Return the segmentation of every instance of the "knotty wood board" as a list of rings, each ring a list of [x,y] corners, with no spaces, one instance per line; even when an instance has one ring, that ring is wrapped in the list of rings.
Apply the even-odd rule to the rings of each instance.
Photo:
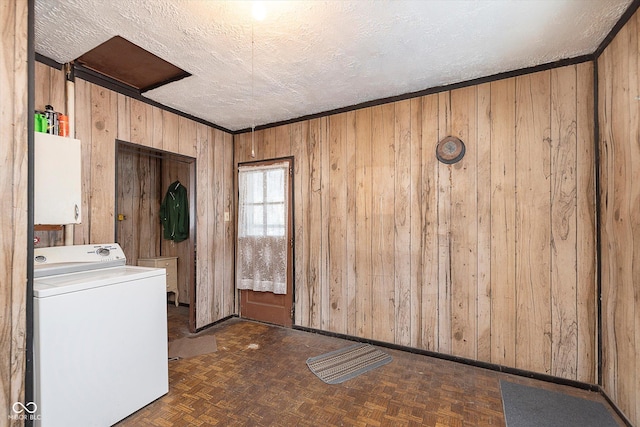
[[[550,351],[551,347],[551,273],[550,269],[551,227],[549,213],[551,200],[551,143],[550,106],[551,80],[550,71],[516,77],[516,166],[517,170],[516,183],[517,190],[516,257],[516,297],[517,313],[516,338],[517,342],[516,367],[529,366],[540,372],[550,373],[551,369]]]
[[[634,425],[640,423],[640,375],[638,371],[640,363],[640,294],[638,287],[640,279],[640,219],[638,208],[640,197],[637,181],[640,174],[640,151],[637,144],[640,137],[640,125],[638,115],[638,61],[640,57],[638,42],[639,15],[637,11],[598,59],[598,104],[600,165],[601,245],[603,373],[603,388]]]
[[[565,67],[551,70],[551,160],[551,273],[551,297],[552,319],[552,356],[551,373],[560,377],[575,379],[577,366],[577,322],[576,303],[577,293],[576,224],[577,220],[576,209],[576,113],[576,67]]]
[[[26,307],[27,257],[28,198],[27,191],[28,160],[27,111],[28,100],[27,53],[27,2],[11,0],[0,6],[0,24],[3,28],[0,49],[0,116],[3,125],[0,131],[0,153],[2,161],[0,167],[0,188],[7,201],[0,208],[0,214],[3,224],[3,231],[0,235],[0,328],[0,419],[5,420],[12,414],[11,407],[15,401],[24,401],[24,388],[26,333]],[[9,421],[10,425],[20,425],[20,421]]]

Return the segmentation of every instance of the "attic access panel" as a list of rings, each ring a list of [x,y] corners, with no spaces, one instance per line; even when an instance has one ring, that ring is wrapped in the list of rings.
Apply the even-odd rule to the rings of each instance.
[[[89,69],[139,90],[141,93],[181,79],[190,76],[191,74],[138,46],[119,36],[115,36],[77,58],[75,62]]]

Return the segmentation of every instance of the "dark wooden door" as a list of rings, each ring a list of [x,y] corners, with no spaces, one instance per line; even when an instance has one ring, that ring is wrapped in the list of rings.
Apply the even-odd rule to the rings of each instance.
[[[293,241],[293,211],[292,207],[293,199],[293,182],[292,178],[293,164],[293,159],[284,159],[288,164],[289,171],[286,175],[288,196],[286,206],[287,225],[286,229],[287,253],[286,294],[276,294],[272,292],[263,292],[248,290],[240,290],[240,313],[241,317],[280,325],[287,327],[291,327],[293,323]],[[248,165],[262,166],[266,166],[272,163],[283,163],[282,159],[276,161],[260,162],[253,163]]]

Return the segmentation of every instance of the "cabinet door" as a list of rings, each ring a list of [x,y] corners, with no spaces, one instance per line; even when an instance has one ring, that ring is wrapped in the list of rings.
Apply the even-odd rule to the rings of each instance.
[[[81,142],[76,139],[36,132],[35,136],[34,159],[34,221],[35,225],[44,224],[77,224],[81,222]]]

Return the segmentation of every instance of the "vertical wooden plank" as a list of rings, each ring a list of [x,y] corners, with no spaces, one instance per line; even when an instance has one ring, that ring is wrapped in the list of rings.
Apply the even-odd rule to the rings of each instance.
[[[162,149],[163,145],[163,110],[157,107],[152,106],[151,123],[152,123],[151,136],[151,146],[155,148]],[[197,149],[196,154],[197,156]]]
[[[208,140],[212,130],[208,128],[204,129],[200,127],[199,131],[198,148],[196,166],[196,213],[198,220],[197,226],[196,275],[196,329],[205,326],[213,321],[210,311],[212,296],[212,289],[209,270],[212,266],[210,262],[210,253],[211,235],[209,231],[209,200],[208,196],[210,163],[210,148],[214,144]]]
[[[597,358],[596,303],[596,221],[595,199],[596,195],[595,182],[594,119],[594,69],[592,61],[577,65],[577,124],[576,128],[577,146],[577,162],[576,166],[577,186],[577,260],[578,264],[577,275],[578,352],[577,371],[577,379],[584,382],[597,383],[596,370]]]
[[[15,29],[14,62],[13,68],[14,78],[13,96],[9,96],[9,102],[13,109],[13,161],[12,165],[13,173],[11,190],[2,194],[12,194],[11,203],[13,210],[11,223],[13,227],[11,246],[12,263],[11,268],[12,276],[10,281],[12,289],[11,296],[11,385],[10,402],[14,402],[24,400],[25,380],[27,321],[25,310],[27,291],[27,244],[28,210],[28,116],[34,113],[28,110],[28,46],[27,40],[29,7],[25,2],[15,2]]]
[[[516,186],[518,190],[517,196],[516,243],[517,322],[516,329],[516,367],[550,374],[551,364],[551,292],[550,288],[551,278],[550,251],[551,243],[550,206],[551,170],[550,136],[550,71],[546,71],[516,77]]]
[[[181,116],[178,118],[179,130],[179,141],[178,145],[179,149],[178,153],[187,156],[195,158],[197,154],[196,127],[196,122],[192,121]]]
[[[576,77],[574,65],[551,70],[551,134],[552,138],[551,189],[551,227],[552,237],[551,263],[552,353],[552,374],[560,377],[576,379],[577,356],[576,265],[576,182],[575,172],[576,164]]]
[[[223,139],[222,144],[223,144],[224,166],[223,178],[224,196],[224,211],[225,215],[228,213],[229,220],[224,219],[225,223],[224,237],[225,239],[223,280],[225,289],[224,298],[223,315],[227,316],[237,313],[234,306],[235,302],[234,294],[235,290],[234,274],[235,238],[235,201],[234,184],[233,141],[233,135],[221,131]]]
[[[276,139],[275,128],[267,128],[258,132],[262,135],[261,148],[260,152],[261,154],[260,158],[265,159],[271,159],[276,157]]]
[[[477,155],[476,159],[477,167],[477,242],[478,246],[477,265],[477,360],[491,362],[491,297],[492,293],[491,286],[491,83],[485,83],[477,87],[478,98],[477,121]]]
[[[357,195],[356,178],[356,169],[355,165],[356,159],[356,116],[355,111],[346,112],[345,152],[346,218],[345,216],[346,226],[345,242],[346,244],[346,258],[345,262],[346,274],[346,290],[345,294],[346,298],[346,302],[345,306],[347,318],[345,332],[350,335],[357,335],[356,330],[356,263],[355,259],[356,249],[355,243],[356,239],[356,199]]]
[[[452,250],[451,243],[451,190],[452,184],[451,167],[439,162],[437,166],[438,174],[438,196],[437,203],[438,215],[437,219],[438,229],[438,344],[437,351],[450,354],[452,350],[451,343],[451,256]],[[451,92],[438,93],[439,129],[438,141],[452,133],[451,124]]]
[[[477,218],[478,214],[477,203],[476,165],[477,147],[477,105],[476,85],[451,91],[451,130],[453,135],[461,139],[466,144],[466,152],[463,159],[450,167],[451,173],[451,252],[451,349],[453,354],[473,359],[477,358],[477,235],[478,231]]]
[[[27,237],[28,217],[27,213],[28,157],[27,114],[33,114],[28,108],[27,47],[27,18],[28,8],[25,1],[7,1],[0,4],[0,23],[2,30],[0,52],[0,120],[4,125],[0,131],[0,187],[7,201],[0,209],[0,217],[3,223],[3,231],[0,237],[0,377],[0,419],[7,420],[12,413],[10,409],[15,402],[24,400],[26,329]],[[22,424],[20,420],[10,421],[6,424],[18,426]]]
[[[273,129],[274,135],[274,157],[277,158],[289,156],[291,153],[291,137],[290,132],[291,126],[287,125],[278,126]]]
[[[328,327],[330,331],[345,333],[346,329],[347,310],[346,291],[347,278],[346,263],[347,256],[346,249],[346,215],[347,211],[346,196],[346,164],[345,160],[346,154],[346,114],[329,115],[329,160],[330,164],[328,193],[329,219],[328,228],[329,268],[329,297],[330,311],[328,317]]]
[[[224,137],[222,131],[216,129],[213,134],[216,141],[216,147],[220,150],[217,156],[214,152],[213,162],[211,187],[212,189],[212,211],[209,216],[211,223],[210,228],[210,237],[212,240],[213,254],[215,257],[215,269],[213,273],[214,297],[214,315],[216,319],[221,318],[223,313],[224,299],[225,237],[225,233],[226,229],[224,220],[225,198],[224,178],[225,174]],[[211,225],[215,226],[212,230]]]
[[[294,302],[295,312],[294,324],[308,326],[306,314],[309,310],[309,304],[306,279],[307,264],[304,256],[308,238],[306,234],[307,226],[305,212],[309,209],[308,202],[308,195],[304,189],[309,180],[309,174],[306,157],[306,144],[308,140],[308,120],[291,124],[291,153],[294,158],[294,236],[295,298]]]
[[[358,336],[372,339],[372,319],[373,315],[372,298],[372,245],[371,226],[372,204],[374,191],[372,183],[372,152],[371,148],[372,128],[372,108],[356,109],[356,197],[356,264],[357,268],[356,273],[356,331]]]
[[[394,240],[395,244],[394,251],[394,276],[395,333],[394,342],[403,345],[409,345],[411,341],[411,275],[411,223],[410,219],[411,207],[411,103],[408,99],[394,103],[395,110],[394,137],[395,150],[394,179]]]
[[[131,131],[130,134],[130,142],[147,147],[152,147],[153,118],[150,105],[141,101],[132,98],[130,101],[130,118]]]
[[[132,125],[131,114],[132,116],[131,107],[131,98],[122,94],[117,94],[117,138],[123,141],[131,142],[131,131]]]
[[[612,252],[614,237],[611,210],[613,203],[613,181],[614,163],[612,118],[613,96],[612,52],[620,40],[615,37],[610,45],[598,59],[598,75],[605,77],[599,78],[598,85],[599,131],[600,183],[600,201],[601,211],[600,215],[601,260],[600,264],[601,269],[602,287],[601,293],[602,303],[602,386],[613,401],[619,404],[617,396],[617,359],[616,339],[613,319],[614,314],[616,285],[614,287],[616,270],[615,256]],[[610,206],[609,199],[612,201]]]
[[[92,136],[92,108],[91,95],[92,93],[91,84],[81,79],[76,79],[75,86],[75,137],[81,141],[81,169],[82,183],[81,187],[82,195],[82,203],[83,223],[74,226],[74,244],[88,244],[90,241],[90,226],[91,218],[89,217],[91,198],[91,184],[92,164],[91,160]]]
[[[34,108],[39,111],[43,111],[49,102],[50,96],[50,73],[52,68],[35,60],[34,69],[35,67],[34,96]]]
[[[410,207],[409,211],[410,229],[410,270],[409,274],[410,280],[410,328],[411,332],[409,346],[419,349],[422,345],[422,308],[423,273],[422,254],[425,249],[423,245],[423,197],[422,176],[423,172],[422,155],[422,98],[418,97],[410,99],[410,152],[409,156],[410,168]]]
[[[134,211],[134,200],[137,204],[137,199],[134,195],[133,192],[138,183],[137,172],[138,161],[139,155],[128,152],[119,151],[117,161],[117,177],[120,183],[116,191],[118,215],[123,215],[124,219],[116,222],[116,242],[120,244],[126,257],[128,265],[135,265],[138,258],[138,243],[134,237],[136,234],[133,229],[138,225],[139,219],[137,209]]]
[[[602,99],[605,104],[603,128],[607,133],[603,140],[605,155],[601,157],[606,161],[601,170],[606,177],[600,185],[606,193],[602,198],[603,217],[602,222],[602,264],[607,264],[603,268],[603,325],[606,330],[605,353],[604,358],[607,390],[613,400],[630,419],[635,419],[636,351],[634,343],[635,334],[630,326],[635,324],[635,285],[639,279],[634,274],[634,220],[637,221],[637,200],[630,199],[634,182],[632,159],[633,153],[629,139],[631,132],[631,120],[630,79],[638,77],[629,75],[631,57],[629,41],[631,37],[628,26],[624,26],[608,48],[610,54],[604,71],[607,78],[605,93]],[[635,100],[633,107],[638,108]]]
[[[491,311],[492,315],[491,326],[491,362],[511,366],[515,366],[515,326],[516,322],[515,267],[515,107],[515,79],[506,79],[491,83],[491,199],[491,232],[492,236],[491,259],[491,282],[492,302]]]
[[[48,104],[52,105],[52,106],[56,112],[62,112],[66,113],[66,95],[65,97],[66,84],[65,75],[63,69],[50,68],[49,95]]]
[[[163,119],[162,136],[162,143],[163,141],[162,149],[165,151],[175,153],[180,153],[179,138],[179,116],[167,111],[163,110],[162,115]]]
[[[632,273],[633,279],[634,301],[633,305],[635,317],[633,322],[635,334],[634,346],[635,360],[630,361],[634,366],[634,377],[630,385],[631,393],[630,401],[635,402],[635,406],[630,409],[631,418],[636,424],[640,424],[640,371],[640,286],[636,285],[640,282],[640,216],[637,209],[640,204],[640,189],[638,185],[632,185],[632,192],[630,196],[631,204],[637,208],[632,212],[633,255],[632,265],[633,269]],[[640,94],[640,35],[640,14],[636,11],[635,16],[629,21],[630,49],[629,47],[630,62],[629,66],[630,86],[629,94],[639,94],[634,98],[626,98],[630,103],[630,134],[629,139],[631,146],[631,162],[632,168],[631,177],[640,177],[640,148],[637,143],[640,139],[640,104],[637,99]]]
[[[93,126],[91,144],[91,181],[89,190],[91,202],[90,209],[90,243],[104,243],[113,241],[114,237],[115,185],[115,139],[117,128],[117,95],[111,91],[92,84],[91,89],[91,113]]]
[[[309,172],[309,180],[305,183],[307,187],[306,193],[309,197],[308,204],[308,209],[305,213],[307,224],[316,224],[306,229],[307,233],[304,243],[305,260],[307,265],[306,272],[306,282],[309,305],[306,324],[314,328],[321,328],[321,309],[322,285],[322,261],[321,257],[322,249],[322,228],[316,225],[322,224],[322,214],[321,210],[322,190],[321,151],[322,147],[321,128],[321,119],[314,119],[309,121],[309,139],[305,145],[306,153],[306,166]]]
[[[319,255],[320,269],[319,283],[320,283],[319,301],[320,317],[320,327],[327,330],[330,328],[331,316],[331,302],[330,263],[331,249],[329,245],[331,209],[330,194],[331,190],[330,171],[330,123],[328,117],[322,117],[320,121],[319,133],[320,137],[320,175],[321,185],[319,210],[320,208],[320,251]]]
[[[395,335],[395,313],[394,300],[395,296],[394,281],[394,252],[395,248],[394,229],[394,185],[395,179],[394,104],[390,103],[373,107],[372,112],[373,129],[372,134],[372,173],[373,187],[376,191],[373,201],[372,216],[372,254],[373,276],[373,294],[372,305],[375,311],[372,330],[373,336],[382,341],[393,342]]]
[[[14,285],[13,261],[14,239],[13,226],[9,232],[0,232],[0,312],[4,314],[0,318],[0,415],[4,423],[11,414],[11,406],[15,401],[12,381],[14,334],[13,324],[18,313],[13,313],[13,289]],[[16,35],[15,31],[16,5],[17,1],[7,1],[0,4],[0,22],[2,26],[0,52],[0,119],[5,123],[15,123],[13,103],[17,94],[15,85],[17,77],[13,69],[15,62],[15,51]],[[0,188],[4,194],[10,195],[13,203],[14,182],[15,176],[14,153],[17,148],[12,126],[1,126],[0,131]],[[4,223],[13,224],[14,218],[13,205],[9,203],[3,203],[0,207],[0,217]]]
[[[422,155],[421,160],[422,166],[422,193],[420,203],[422,215],[421,219],[422,259],[423,273],[421,311],[422,325],[422,348],[433,351],[438,351],[439,337],[438,333],[439,327],[438,294],[439,290],[438,271],[438,169],[435,151],[439,136],[439,111],[438,94],[422,97]]]

